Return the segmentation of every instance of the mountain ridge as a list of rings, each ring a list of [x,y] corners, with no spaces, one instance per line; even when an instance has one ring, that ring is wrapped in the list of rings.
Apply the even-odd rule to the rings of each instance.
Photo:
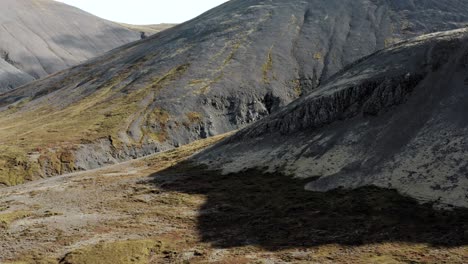
[[[140,39],[140,31],[147,31],[153,34],[157,29],[143,26],[137,30],[130,29],[113,22],[102,19],[76,8],[57,1],[47,0],[2,0],[0,6],[0,93],[4,92],[83,62],[96,56],[127,43]]]
[[[287,1],[283,0],[259,1],[236,0],[228,2],[194,19],[135,43],[125,45],[90,61],[0,96],[0,132],[5,153],[23,153],[21,158],[27,165],[15,166],[13,172],[4,172],[4,178],[24,179],[24,171],[34,167],[29,178],[42,177],[103,166],[173,148],[204,138],[238,129],[265,117],[299,97],[309,93],[344,66],[392,43],[418,34],[463,26],[468,20],[468,5],[462,1],[445,1],[443,5],[434,2],[398,0],[386,1]],[[6,154],[7,164],[16,164],[16,154]],[[350,23],[341,23],[343,18]]]
[[[463,136],[467,128],[463,120],[466,96],[466,79],[462,71],[468,67],[466,44],[468,40],[468,28],[454,31],[436,33],[418,37],[378,52],[352,65],[335,76],[317,90],[287,106],[283,109],[245,129],[199,156],[197,160],[214,168],[222,168],[226,173],[251,168],[258,168],[258,164],[268,164],[266,171],[279,171],[312,180],[305,189],[316,191],[327,191],[339,188],[353,189],[368,185],[396,189],[402,193],[426,201],[436,201],[442,205],[468,207],[468,183],[465,175],[467,146]]]

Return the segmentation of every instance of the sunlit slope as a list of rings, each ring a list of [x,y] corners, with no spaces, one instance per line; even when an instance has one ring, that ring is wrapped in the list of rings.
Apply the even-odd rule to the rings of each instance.
[[[234,0],[226,3],[190,21],[159,33],[143,41],[129,44],[88,62],[0,96],[0,141],[3,151],[1,179],[4,184],[13,184],[38,177],[97,167],[179,146],[195,140],[235,130],[266,116],[295,99],[310,92],[347,64],[393,42],[426,32],[463,26],[468,19],[468,5],[463,1],[321,1],[317,0],[299,1],[276,0],[267,2]]]
[[[140,39],[140,31],[148,31],[144,29],[131,29],[112,22],[101,19],[78,9],[53,0],[1,0],[0,6],[0,93],[7,91],[24,84],[78,64],[124,44]]]

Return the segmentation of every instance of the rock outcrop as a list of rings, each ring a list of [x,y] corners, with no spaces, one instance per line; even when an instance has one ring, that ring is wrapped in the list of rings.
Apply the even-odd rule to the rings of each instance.
[[[468,20],[468,5],[466,1],[454,0],[433,1],[384,0],[292,0],[232,0],[194,19],[140,41],[126,45],[86,63],[4,94],[0,96],[0,148],[10,148],[6,153],[25,152],[41,169],[35,175],[47,176],[77,170],[94,168],[176,147],[200,139],[242,128],[269,115],[298,98],[312,92],[347,64],[393,43],[427,32],[463,27]],[[72,153],[68,157],[74,160],[74,166],[62,166],[60,160],[61,153]],[[324,117],[323,123],[333,117]]]
[[[436,201],[443,205],[468,207],[468,145],[466,138],[468,127],[466,116],[468,97],[467,75],[468,63],[468,29],[452,31],[432,34],[410,40],[378,52],[347,67],[310,94],[296,101],[274,114],[245,129],[197,157],[198,161],[228,173],[254,167],[312,179],[306,188],[315,191],[326,191],[338,188],[357,188],[362,186],[375,185],[379,187],[396,189],[402,193],[426,201]]]

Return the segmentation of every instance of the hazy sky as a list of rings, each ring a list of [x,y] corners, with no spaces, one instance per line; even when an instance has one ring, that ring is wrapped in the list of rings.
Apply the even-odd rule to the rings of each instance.
[[[146,24],[169,23],[180,23],[188,20],[206,11],[227,1],[228,0],[57,0],[72,5],[100,17],[117,22],[121,22],[133,24]]]

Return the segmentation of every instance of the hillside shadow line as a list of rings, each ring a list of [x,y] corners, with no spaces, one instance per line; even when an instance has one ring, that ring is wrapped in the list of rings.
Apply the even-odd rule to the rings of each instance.
[[[167,191],[172,191],[206,196],[206,201],[199,211],[197,226],[202,242],[207,242],[218,248],[228,248],[249,245],[257,245],[270,250],[319,246],[327,244],[360,245],[387,242],[398,242],[421,243],[443,247],[453,247],[468,245],[468,210],[459,208],[448,210],[435,210],[431,204],[420,204],[414,199],[402,196],[397,191],[372,187],[366,187],[353,190],[336,190],[325,193],[305,191],[304,186],[310,180],[299,180],[279,174],[264,173],[254,170],[233,174],[223,175],[216,171],[210,171],[201,166],[195,166],[186,161],[168,169],[151,175],[150,184]]]

